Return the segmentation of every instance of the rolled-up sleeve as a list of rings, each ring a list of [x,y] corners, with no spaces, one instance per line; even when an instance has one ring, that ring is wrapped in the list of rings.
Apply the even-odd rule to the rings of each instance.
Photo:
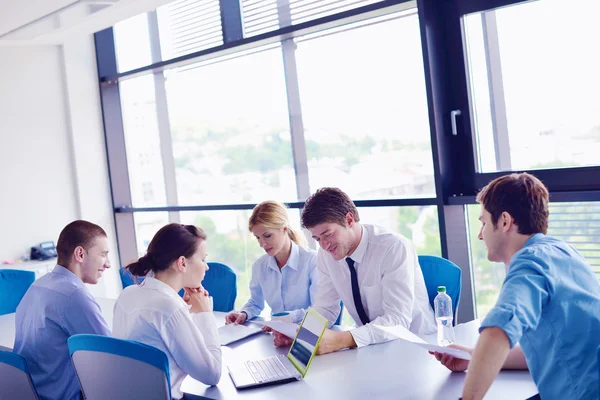
[[[541,316],[543,306],[547,303],[549,296],[549,282],[544,269],[534,260],[522,255],[522,259],[511,262],[510,269],[503,284],[497,303],[481,323],[480,332],[489,327],[497,327],[503,330],[509,338],[511,349],[516,345],[527,330],[534,329],[538,326]]]

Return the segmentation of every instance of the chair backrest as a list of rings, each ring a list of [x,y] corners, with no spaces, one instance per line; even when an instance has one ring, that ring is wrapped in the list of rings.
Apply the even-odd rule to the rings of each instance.
[[[6,351],[0,351],[0,398],[12,399],[35,400],[39,399],[38,395],[31,378],[26,361],[23,357],[18,354]]]
[[[122,283],[123,289],[134,284],[139,284],[143,282],[144,278],[145,277],[134,277],[129,270],[125,269],[125,267],[121,267],[119,271]]]
[[[35,280],[35,273],[31,271],[27,271],[8,269],[0,269],[0,315],[14,313],[21,300],[31,285]]]
[[[334,324],[335,325],[341,325],[342,316],[344,308],[343,303],[344,302],[340,301],[340,312]]]
[[[164,352],[154,347],[137,342],[98,335],[86,334],[73,335],[68,340],[69,353],[86,400],[101,400],[108,399],[115,400],[148,399],[171,400],[171,392],[168,358]]]
[[[456,324],[456,315],[460,299],[462,280],[462,271],[456,264],[446,259],[435,256],[423,255],[417,257],[423,274],[431,307],[434,308],[434,300],[437,295],[437,290],[438,286],[445,286],[447,294],[451,297],[453,309],[454,319],[453,323]]]
[[[233,310],[237,294],[237,277],[234,271],[226,265],[218,262],[209,262],[208,264],[209,268],[202,283],[202,285],[209,293],[213,298],[213,310],[218,311],[227,312]]]

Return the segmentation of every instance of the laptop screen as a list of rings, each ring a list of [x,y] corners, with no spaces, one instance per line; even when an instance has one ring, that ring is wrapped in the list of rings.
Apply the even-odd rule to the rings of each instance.
[[[300,326],[295,339],[288,354],[288,358],[302,375],[304,377],[315,354],[319,342],[329,322],[313,309],[309,308],[306,313],[302,323]]]

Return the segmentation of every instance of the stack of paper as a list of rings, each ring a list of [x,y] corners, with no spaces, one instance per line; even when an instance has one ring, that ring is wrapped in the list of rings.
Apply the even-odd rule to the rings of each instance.
[[[242,325],[228,324],[218,328],[219,332],[220,342],[221,345],[227,345],[250,336],[258,333],[262,331],[260,327]]]
[[[426,349],[429,351],[452,355],[454,357],[466,360],[470,360],[471,356],[468,352],[459,349],[431,344],[426,342],[420,337],[401,326],[388,326],[374,325],[375,329],[380,329],[394,336],[398,339],[404,340]]]

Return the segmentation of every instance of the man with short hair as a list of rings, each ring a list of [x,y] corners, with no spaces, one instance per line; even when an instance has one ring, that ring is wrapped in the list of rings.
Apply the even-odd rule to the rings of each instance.
[[[26,359],[35,386],[41,399],[79,399],[81,389],[69,356],[67,340],[71,335],[88,333],[110,336],[110,331],[99,306],[84,284],[97,284],[104,270],[110,267],[108,256],[108,240],[105,231],[99,226],[86,221],[78,220],[67,225],[60,234],[57,244],[58,261],[54,269],[33,283],[18,306],[16,312],[16,337],[13,351]]]
[[[392,340],[396,336],[376,326],[402,326],[418,334],[432,334],[436,329],[434,315],[430,305],[422,272],[419,265],[415,248],[409,240],[401,235],[389,232],[377,226],[360,223],[358,211],[349,196],[338,188],[321,188],[306,200],[302,214],[302,225],[309,230],[320,246],[317,258],[317,266],[320,278],[318,283],[313,308],[329,320],[330,326],[335,322],[340,312],[340,299],[359,327],[349,331],[341,332],[326,330],[320,342],[318,353],[323,354],[346,348],[354,348]],[[286,344],[290,341],[276,333],[275,345]]]
[[[481,324],[479,341],[474,349],[471,362],[435,353],[436,358],[453,371],[468,370],[462,399],[479,399],[483,398],[500,369],[529,369],[542,399],[599,399],[598,370],[596,350],[600,342],[600,285],[591,268],[582,255],[563,241],[546,235],[549,215],[549,192],[540,180],[527,173],[514,173],[496,179],[483,188],[476,199],[482,205],[480,219],[482,223],[479,239],[485,241],[489,261],[502,262],[507,266],[507,273],[496,304]]]

